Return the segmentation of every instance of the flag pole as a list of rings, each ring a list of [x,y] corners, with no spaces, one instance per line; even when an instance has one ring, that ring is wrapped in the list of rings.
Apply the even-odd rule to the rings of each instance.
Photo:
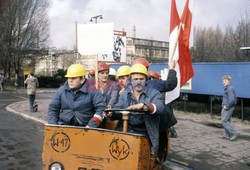
[[[99,79],[98,72],[98,55],[97,54],[93,57],[95,57],[95,81],[96,89],[98,89],[98,81],[99,83],[98,77]]]

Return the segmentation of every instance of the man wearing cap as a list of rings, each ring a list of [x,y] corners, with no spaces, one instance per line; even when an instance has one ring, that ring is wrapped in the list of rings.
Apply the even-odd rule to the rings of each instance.
[[[66,76],[68,78],[64,85],[60,87],[53,97],[51,103],[49,104],[48,115],[48,124],[69,125],[89,127],[95,127],[93,128],[99,127],[102,121],[102,114],[105,108],[103,100],[102,94],[93,87],[92,86],[90,91],[88,85],[91,85],[85,77],[86,75],[86,71],[83,65],[77,64],[73,64],[68,68]]]

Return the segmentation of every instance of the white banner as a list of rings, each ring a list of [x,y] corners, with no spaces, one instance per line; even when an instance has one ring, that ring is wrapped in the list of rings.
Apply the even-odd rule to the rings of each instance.
[[[99,24],[78,24],[77,27],[77,44],[78,52],[82,55],[90,55],[107,54],[112,53],[113,49],[114,49],[113,44],[113,23],[101,23]]]

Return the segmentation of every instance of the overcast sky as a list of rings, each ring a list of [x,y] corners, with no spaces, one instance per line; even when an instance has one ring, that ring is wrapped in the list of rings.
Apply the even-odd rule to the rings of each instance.
[[[124,30],[127,32],[127,36],[133,36],[132,30],[134,25],[136,28],[136,37],[141,38],[168,41],[169,30],[170,6],[171,0],[50,0],[49,16],[50,20],[50,33],[51,41],[50,45],[59,48],[73,49],[74,43],[74,29],[76,20],[80,24],[90,24],[90,17],[102,14],[103,18],[102,20],[98,19],[98,23],[103,23],[110,22],[114,23],[114,30]],[[235,26],[240,18],[248,13],[248,18],[250,15],[250,0],[194,0],[193,7],[193,19],[192,26],[201,27],[216,27],[218,24],[222,29],[229,24]],[[179,16],[186,0],[176,0]]]

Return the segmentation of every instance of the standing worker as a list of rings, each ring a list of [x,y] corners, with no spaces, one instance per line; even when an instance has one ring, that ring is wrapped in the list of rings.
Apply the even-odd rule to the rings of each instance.
[[[231,118],[233,114],[233,112],[237,103],[237,100],[234,88],[233,87],[231,84],[231,80],[232,80],[231,76],[227,75],[224,75],[222,78],[222,82],[224,86],[224,92],[222,104],[221,119],[222,124],[224,128],[224,133],[220,138],[228,139],[231,141],[235,140],[238,136],[240,134],[236,130],[231,123]]]
[[[25,81],[24,82],[26,85],[27,83],[27,92],[29,99],[29,104],[31,113],[32,112],[36,112],[37,110],[37,106],[35,102],[36,93],[36,89],[39,85],[38,79],[35,77],[33,72],[31,72],[27,77]]]
[[[102,114],[105,108],[103,102],[103,98],[100,92],[97,90],[95,88],[85,77],[86,75],[86,71],[83,65],[79,64],[72,64],[68,69],[66,74],[67,80],[63,86],[59,88],[55,95],[54,95],[50,104],[49,103],[48,116],[48,124],[69,125],[78,126],[91,127],[98,128],[102,121]]]

